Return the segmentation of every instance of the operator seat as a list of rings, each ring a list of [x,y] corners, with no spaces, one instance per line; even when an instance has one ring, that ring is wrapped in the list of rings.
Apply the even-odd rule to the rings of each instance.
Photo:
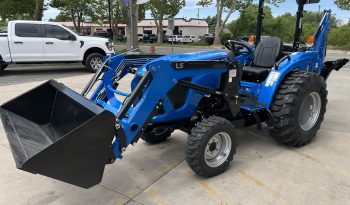
[[[255,50],[254,55],[252,62],[250,66],[244,66],[243,71],[242,80],[252,82],[261,82],[265,81],[276,61],[282,56],[283,52],[283,42],[280,38],[276,37],[266,37],[268,38],[263,38],[257,46]]]

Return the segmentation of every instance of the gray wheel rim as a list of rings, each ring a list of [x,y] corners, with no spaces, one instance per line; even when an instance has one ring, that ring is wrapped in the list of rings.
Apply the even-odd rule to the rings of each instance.
[[[91,68],[95,69],[93,70],[98,70],[102,64],[103,63],[101,58],[97,57],[95,57],[91,59],[90,64]]]
[[[229,156],[232,147],[231,138],[229,134],[225,132],[221,132],[219,133],[214,135],[209,141],[205,149],[205,161],[208,166],[214,168],[218,167],[224,163],[227,159]]]
[[[315,92],[312,92],[305,98],[301,107],[299,115],[299,123],[301,127],[304,131],[308,131],[312,129],[315,125],[320,115],[322,102],[319,93]]]

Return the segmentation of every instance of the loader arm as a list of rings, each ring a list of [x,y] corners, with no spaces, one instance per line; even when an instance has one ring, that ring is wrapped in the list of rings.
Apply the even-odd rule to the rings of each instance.
[[[160,58],[143,66],[138,69],[138,76],[136,76],[137,85],[129,95],[128,93],[126,99],[123,103],[114,96],[126,94],[113,88],[111,78],[112,72],[115,76],[115,71],[106,72],[104,76],[105,82],[102,82],[107,97],[103,100],[99,97],[96,98],[96,103],[100,105],[105,109],[115,114],[116,118],[116,139],[113,144],[112,147],[115,158],[122,158],[122,153],[129,145],[137,142],[143,129],[150,123],[157,113],[160,114],[162,109],[166,114],[176,110],[170,102],[168,94],[175,86],[181,86],[186,87],[191,90],[188,98],[188,104],[184,106],[187,109],[177,113],[179,119],[184,119],[191,118],[198,104],[202,97],[208,94],[212,94],[223,95],[223,91],[218,91],[222,82],[224,74],[227,74],[230,68],[235,69],[228,61],[222,61],[222,57],[227,57],[224,51],[223,56],[214,58],[206,57],[207,60],[198,60],[191,58],[195,60],[187,60],[180,58],[177,59],[173,57]],[[239,106],[232,105],[233,112],[239,111]],[[204,82],[203,78],[212,80]],[[118,71],[123,75],[123,71]]]
[[[174,121],[184,119],[190,119],[196,110],[199,103],[204,96],[213,95],[221,96],[227,103],[234,116],[239,110],[239,105],[236,97],[239,87],[239,79],[237,73],[238,66],[226,51],[218,50],[188,54],[182,54],[162,57],[113,55],[107,60],[107,64],[95,75],[81,94],[77,93],[60,83],[51,80],[29,91],[6,103],[0,107],[1,118],[6,132],[17,167],[22,170],[35,174],[39,174],[85,188],[89,188],[101,182],[105,165],[122,158],[122,154],[130,144],[137,142],[141,133],[155,117],[162,121]],[[118,90],[119,80],[129,74],[134,74],[135,76],[131,84],[131,94]],[[178,86],[186,90],[187,95],[179,95],[183,103],[179,106],[173,102],[171,93],[177,92]],[[91,89],[95,88],[94,92],[90,93]],[[123,101],[118,96],[125,97]]]

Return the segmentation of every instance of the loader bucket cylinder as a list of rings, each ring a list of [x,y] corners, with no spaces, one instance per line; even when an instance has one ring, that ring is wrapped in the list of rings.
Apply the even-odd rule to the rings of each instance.
[[[22,170],[36,174],[39,174],[85,188],[91,187],[101,182],[105,165],[113,158],[111,144],[115,135],[115,117],[112,113],[101,108],[91,101],[87,99],[63,85],[55,81],[51,80],[16,98],[1,106],[0,111],[2,120],[7,136],[17,167]]]

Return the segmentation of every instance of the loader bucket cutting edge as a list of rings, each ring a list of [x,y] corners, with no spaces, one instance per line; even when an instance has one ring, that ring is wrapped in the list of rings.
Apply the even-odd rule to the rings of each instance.
[[[53,80],[51,80],[2,105],[0,111],[2,120],[6,133],[17,167],[22,170],[36,174],[39,174],[85,188],[89,188],[101,182],[105,165],[113,156],[111,148],[111,144],[115,135],[115,116],[110,112],[105,110],[94,103],[63,85]]]

